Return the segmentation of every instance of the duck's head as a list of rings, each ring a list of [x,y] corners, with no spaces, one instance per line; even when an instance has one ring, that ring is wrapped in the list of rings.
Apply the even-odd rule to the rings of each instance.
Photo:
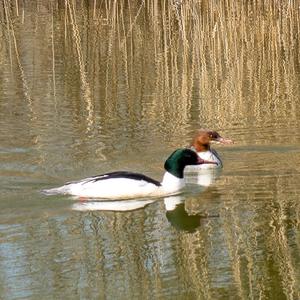
[[[178,149],[173,152],[166,161],[164,165],[165,170],[175,176],[179,178],[183,178],[183,174],[184,168],[188,165],[195,165],[208,163],[209,164],[217,164],[216,162],[210,161],[205,160],[199,157],[196,152],[190,149],[185,148],[183,149]]]
[[[213,130],[205,129],[200,129],[198,130],[197,130],[192,140],[191,144],[192,148],[193,146],[197,152],[205,151],[209,150],[210,145],[211,143],[224,144],[231,144],[234,142],[231,140],[223,137],[217,132]]]

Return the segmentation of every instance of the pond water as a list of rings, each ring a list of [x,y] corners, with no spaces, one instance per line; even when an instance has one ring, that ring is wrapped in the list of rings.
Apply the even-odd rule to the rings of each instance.
[[[300,299],[300,82],[299,9],[294,1],[288,1],[279,9],[266,0],[260,8],[257,3],[212,4],[205,1],[149,1],[133,4],[128,1],[52,2],[47,4],[38,0],[19,3],[6,0],[0,10],[0,282],[0,299],[295,299]],[[116,170],[129,170],[143,173],[158,180],[162,178],[164,161],[174,149],[188,145],[196,128],[210,128],[235,141],[233,145],[215,147],[223,159],[224,168],[206,188],[189,184],[183,194],[177,197],[162,199],[138,199],[110,204],[92,203],[87,207],[67,196],[46,197],[40,193],[41,189],[57,186],[68,181]]]

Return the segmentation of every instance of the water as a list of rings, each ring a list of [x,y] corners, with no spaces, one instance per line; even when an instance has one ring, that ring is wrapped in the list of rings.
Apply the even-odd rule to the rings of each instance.
[[[66,1],[67,6],[48,6],[37,1],[16,6],[5,1],[0,13],[2,19],[0,37],[0,216],[0,299],[283,299],[300,299],[300,203],[300,143],[299,26],[299,11],[287,8],[281,13],[272,9],[270,15],[251,14],[252,7],[243,15],[238,4],[229,8],[242,17],[228,20],[224,9],[218,5],[219,15],[203,16],[204,29],[199,31],[188,22],[197,22],[198,11],[191,8],[193,1],[166,11],[154,1],[130,9],[122,0],[117,6],[107,2],[107,7],[87,8],[78,3],[75,11],[72,2]],[[57,186],[67,181],[115,170],[129,170],[141,172],[158,180],[162,178],[164,161],[175,148],[188,145],[194,129],[207,126],[236,141],[234,145],[216,147],[223,159],[224,169],[206,189],[191,184],[180,197],[164,199],[148,199],[110,203],[91,203],[88,211],[83,204],[65,196],[46,197],[40,193],[41,189]],[[185,22],[170,21],[177,12]]]

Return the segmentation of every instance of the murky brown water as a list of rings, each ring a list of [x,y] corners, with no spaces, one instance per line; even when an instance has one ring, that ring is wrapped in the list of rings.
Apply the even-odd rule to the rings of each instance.
[[[255,2],[242,5],[232,1],[228,7],[204,1],[169,2],[148,1],[136,4],[125,1],[91,1],[89,8],[69,1],[45,4],[41,1],[22,2],[5,0],[0,9],[0,245],[0,299],[300,299],[300,141],[299,10],[295,1],[290,1],[279,9],[266,0],[261,6]],[[45,197],[38,192],[42,189],[59,185],[67,181],[114,170],[129,170],[141,172],[158,179],[162,177],[164,160],[174,149],[188,144],[194,129],[201,127],[213,128],[235,141],[235,145],[217,148],[223,158],[224,169],[207,189],[190,186],[181,197],[117,203],[112,206],[92,206],[90,211],[73,211],[79,204],[67,196]]]

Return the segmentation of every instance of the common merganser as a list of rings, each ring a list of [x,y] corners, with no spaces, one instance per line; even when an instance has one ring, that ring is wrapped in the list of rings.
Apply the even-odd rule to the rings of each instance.
[[[206,129],[200,129],[196,131],[196,132],[191,142],[190,147],[192,150],[196,151],[200,158],[211,161],[215,162],[215,164],[204,164],[197,166],[189,166],[186,170],[186,172],[199,170],[204,169],[219,168],[223,167],[221,159],[219,155],[215,149],[211,148],[210,143],[221,144],[231,144],[234,142],[230,139],[224,138],[217,132],[212,130]]]
[[[46,195],[65,194],[88,198],[95,198],[116,200],[117,199],[126,199],[144,197],[158,197],[170,195],[178,193],[185,186],[184,175],[184,169],[187,165],[216,164],[216,162],[203,159],[198,156],[196,152],[190,149],[185,148],[183,149],[178,149],[172,153],[166,161],[164,165],[166,171],[161,183],[153,179],[142,174],[124,171],[113,172],[99,175],[83,179],[79,181],[70,182],[60,187],[41,191]]]

